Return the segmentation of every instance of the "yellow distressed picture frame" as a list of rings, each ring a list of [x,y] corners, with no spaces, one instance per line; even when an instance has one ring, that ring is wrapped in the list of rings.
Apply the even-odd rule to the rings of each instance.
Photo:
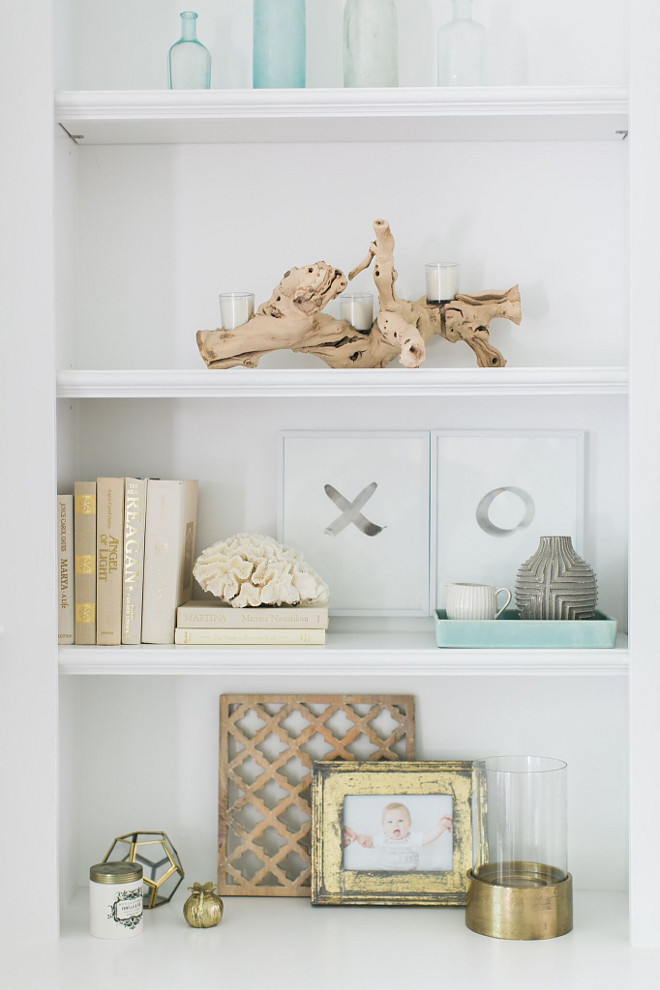
[[[311,900],[314,905],[421,905],[460,906],[466,903],[467,875],[472,866],[472,836],[471,817],[472,765],[470,761],[373,763],[321,761],[314,764],[312,786]],[[382,848],[383,820],[391,815],[387,808],[404,808],[403,817],[409,822],[411,839],[413,834],[409,805],[417,809],[415,815],[423,831],[416,831],[416,842],[430,845],[438,836],[438,809],[451,808],[451,831],[443,826],[450,835],[446,866],[423,867],[410,864],[422,861],[411,850],[404,866],[400,859],[391,860],[387,869],[375,854],[372,867],[348,868],[346,849],[358,839],[352,839],[351,808],[373,808],[374,837],[360,834],[364,847],[375,853]],[[389,848],[396,847],[396,855],[401,856],[404,847],[390,841]]]

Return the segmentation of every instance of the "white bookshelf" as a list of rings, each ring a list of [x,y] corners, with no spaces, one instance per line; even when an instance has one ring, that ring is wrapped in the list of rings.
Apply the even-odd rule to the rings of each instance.
[[[131,92],[121,91],[59,92],[55,99],[56,121],[80,144],[263,142],[343,142],[540,140],[563,141],[621,140],[628,132],[628,97],[623,87],[541,87],[469,88],[443,91],[433,86],[390,90],[353,90],[321,89],[260,91],[248,90],[217,90],[188,92],[160,90]]]
[[[433,632],[403,633],[334,632],[329,631],[325,646],[286,648],[215,647],[156,646],[91,648],[81,646],[59,647],[59,671],[66,675],[228,675],[297,675],[313,678],[342,674],[348,677],[381,675],[409,677],[432,676],[493,676],[510,675],[539,676],[611,676],[627,678],[628,669],[627,636],[620,634],[615,649],[551,650],[512,650],[440,649],[433,646]]]
[[[5,977],[17,985],[31,979],[36,987],[87,990],[93,978],[95,990],[112,990],[116,985],[118,967],[129,963],[156,985],[167,986],[173,979],[202,983],[221,971],[228,985],[254,990],[264,985],[291,990],[308,990],[311,980],[318,990],[334,990],[338,984],[370,987],[393,981],[420,990],[431,990],[449,973],[457,988],[526,986],[531,977],[539,990],[555,990],[558,984],[570,990],[582,990],[589,983],[609,983],[649,990],[657,984],[657,967],[652,952],[632,958],[627,941],[627,907],[625,894],[577,894],[575,901],[575,932],[551,942],[517,944],[477,937],[466,929],[460,908],[314,908],[300,898],[226,898],[223,920],[215,929],[195,930],[186,925],[181,910],[183,897],[146,914],[143,935],[126,943],[111,945],[87,936],[86,896],[81,892],[67,918],[57,950],[49,947],[28,956],[10,949],[5,958]],[[401,952],[400,943],[405,938],[407,952]]]
[[[389,367],[385,369],[252,369],[238,368],[223,370],[60,370],[57,376],[57,396],[61,398],[192,398],[226,397],[231,398],[368,397],[475,396],[512,395],[589,396],[626,395],[628,390],[628,376],[625,368],[476,368],[408,369]]]
[[[18,355],[6,388],[7,471],[26,484],[6,487],[5,518],[29,520],[7,534],[7,551],[17,568],[5,577],[3,747],[22,756],[8,764],[5,791],[15,796],[15,814],[3,826],[4,846],[18,851],[7,879],[15,889],[39,887],[37,954],[11,949],[6,970],[11,979],[46,987],[110,986],[105,945],[87,938],[83,884],[99,844],[128,827],[127,814],[158,818],[177,838],[191,882],[212,877],[215,857],[217,698],[223,692],[410,692],[418,698],[419,755],[424,759],[536,750],[567,758],[571,769],[571,867],[576,883],[576,926],[572,935],[543,944],[496,943],[467,933],[461,911],[312,909],[302,901],[227,898],[226,919],[215,933],[185,928],[178,902],[153,916],[151,932],[120,949],[143,971],[201,981],[219,973],[248,989],[268,975],[273,986],[367,986],[375,972],[424,988],[456,973],[465,988],[526,982],[581,988],[591,981],[656,986],[660,973],[658,908],[646,880],[660,800],[654,773],[658,708],[654,581],[660,530],[655,509],[660,466],[651,426],[657,419],[657,321],[646,305],[659,265],[653,219],[660,215],[656,177],[660,148],[656,109],[660,78],[647,42],[660,31],[660,16],[649,0],[629,8],[616,0],[575,10],[570,40],[582,46],[578,60],[530,30],[532,85],[449,92],[408,83],[397,91],[347,91],[324,85],[293,93],[223,88],[195,95],[155,89],[150,69],[135,89],[136,59],[125,59],[126,91],[107,86],[117,49],[103,27],[115,10],[91,2],[78,23],[66,4],[27,0],[25,27],[43,55],[16,106],[9,100],[6,137],[21,165],[2,174],[9,203],[7,305],[12,326],[39,328],[39,355]],[[107,468],[200,477],[208,492],[199,529],[205,541],[221,516],[231,526],[268,527],[276,467],[272,437],[301,417],[310,429],[364,427],[449,428],[575,427],[589,433],[587,540],[606,563],[599,574],[623,630],[613,650],[437,650],[431,629],[373,632],[331,626],[326,646],[301,650],[193,647],[57,648],[46,600],[55,597],[52,571],[33,567],[49,543],[56,399],[60,483]],[[476,290],[521,277],[525,325],[492,333],[508,367],[478,370],[451,348],[416,371],[273,367],[208,371],[194,351],[194,329],[216,325],[210,303],[219,275],[235,283],[253,250],[263,299],[296,253],[360,260],[378,214],[393,221],[401,281],[430,252],[459,243]],[[633,86],[620,85],[610,56],[627,48],[616,25],[632,15]],[[53,97],[49,59],[52,15],[60,64],[75,65]],[[304,211],[286,210],[298,185],[326,226],[319,234]],[[22,939],[26,933],[13,908],[5,929]],[[17,50],[8,37],[7,63],[22,78]],[[252,237],[270,201],[268,237]],[[291,943],[303,952],[296,971],[284,950]],[[53,258],[49,227],[54,205],[57,223]],[[625,635],[628,588],[631,593],[631,632]],[[408,953],[390,953],[405,932]],[[57,156],[55,181],[51,164],[53,121]],[[533,17],[528,4],[519,3],[517,17]],[[49,300],[55,266],[55,313]]]

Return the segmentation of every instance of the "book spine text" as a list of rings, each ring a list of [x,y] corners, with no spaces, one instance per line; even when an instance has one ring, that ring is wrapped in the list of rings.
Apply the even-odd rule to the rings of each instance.
[[[96,643],[96,482],[74,482],[74,546],[75,644],[92,645]]]
[[[124,542],[123,587],[122,614],[122,644],[136,645],[141,642],[145,515],[146,505],[146,479],[125,478]]]
[[[58,645],[70,645],[74,643],[75,618],[74,613],[74,567],[73,544],[73,495],[66,494],[57,496],[58,513],[57,517],[58,535]]]
[[[124,506],[124,478],[97,478],[97,555],[96,568],[97,590],[97,645],[121,645],[123,552]]]
[[[321,629],[212,629],[183,629],[177,628],[175,632],[175,645],[252,645],[256,646],[297,645],[305,646],[320,645],[325,644],[325,630]]]

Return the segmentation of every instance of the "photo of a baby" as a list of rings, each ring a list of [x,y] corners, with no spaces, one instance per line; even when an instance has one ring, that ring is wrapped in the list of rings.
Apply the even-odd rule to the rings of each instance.
[[[350,870],[378,870],[394,872],[415,871],[451,871],[453,864],[452,816],[452,799],[450,795],[352,795],[345,798],[343,812],[343,867]]]

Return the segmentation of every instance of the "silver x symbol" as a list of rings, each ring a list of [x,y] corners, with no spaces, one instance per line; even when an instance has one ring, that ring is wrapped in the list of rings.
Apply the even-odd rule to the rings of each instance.
[[[342,514],[330,525],[323,531],[328,535],[336,535],[352,523],[363,533],[368,536],[378,535],[385,527],[379,526],[367,520],[360,510],[374,493],[377,487],[377,482],[372,482],[362,490],[352,502],[347,499],[342,495],[330,484],[324,485],[324,490],[333,503],[342,509]]]

